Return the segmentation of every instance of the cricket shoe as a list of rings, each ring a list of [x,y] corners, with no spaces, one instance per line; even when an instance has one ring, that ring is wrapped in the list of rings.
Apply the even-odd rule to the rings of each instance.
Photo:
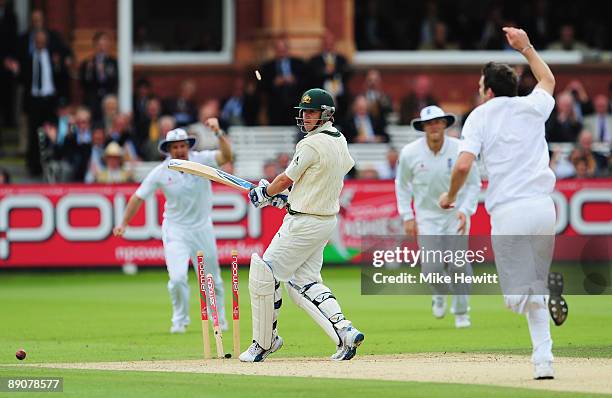
[[[446,296],[440,295],[435,295],[433,296],[432,297],[432,312],[434,317],[438,319],[442,319],[445,315],[447,307],[446,298]]]
[[[468,328],[471,326],[471,322],[469,314],[459,314],[455,315],[455,327],[458,328]]]
[[[535,363],[534,378],[537,380],[554,379],[554,368],[553,370],[552,362],[548,361],[544,362],[536,364]]]
[[[552,319],[555,325],[559,326],[563,324],[567,318],[568,314],[568,306],[564,297],[562,296],[564,284],[562,273],[552,272],[548,276],[548,286],[550,293],[548,301],[548,308]]]
[[[187,326],[182,324],[178,324],[176,325],[172,325],[170,329],[170,333],[173,334],[183,334],[186,332]]]
[[[275,352],[279,350],[283,345],[283,340],[280,336],[276,336],[272,343],[271,348],[267,350],[263,349],[257,342],[253,342],[250,347],[239,356],[240,361],[245,362],[260,362],[264,361],[266,357]]]
[[[364,340],[364,334],[357,329],[351,326],[348,326],[338,331],[341,338],[342,344],[338,347],[336,352],[330,358],[335,361],[349,360],[353,358],[356,354],[357,347],[361,345]]]

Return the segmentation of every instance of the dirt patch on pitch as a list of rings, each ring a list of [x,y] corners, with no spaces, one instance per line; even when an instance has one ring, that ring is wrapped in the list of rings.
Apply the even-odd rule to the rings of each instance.
[[[53,368],[104,370],[181,372],[276,376],[318,377],[347,379],[360,379],[475,384],[562,391],[601,393],[612,393],[612,359],[566,358],[555,358],[556,379],[537,381],[532,379],[532,367],[527,357],[521,356],[474,354],[411,354],[376,356],[360,356],[348,362],[334,362],[319,358],[269,358],[263,363],[252,364],[240,363],[237,359],[223,360],[145,361],[102,363],[35,364],[30,366]]]

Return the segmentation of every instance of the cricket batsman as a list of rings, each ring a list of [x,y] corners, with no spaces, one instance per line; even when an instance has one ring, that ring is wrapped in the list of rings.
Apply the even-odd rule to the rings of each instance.
[[[457,194],[464,183],[476,157],[481,156],[489,175],[489,181],[485,206],[491,217],[491,232],[496,264],[506,306],[513,311],[526,316],[533,349],[534,379],[554,379],[552,344],[549,311],[558,326],[566,320],[567,305],[561,296],[562,286],[555,293],[551,288],[549,300],[547,283],[554,245],[556,210],[551,195],[555,185],[555,176],[549,165],[548,145],[545,139],[545,124],[555,105],[553,96],[555,79],[548,65],[541,59],[524,30],[505,26],[504,30],[508,43],[525,57],[538,83],[529,96],[517,97],[518,79],[514,70],[506,64],[489,63],[484,66],[479,84],[480,97],[485,101],[469,115],[463,129],[458,158],[452,173],[449,191],[441,195],[439,203],[442,208],[449,210],[457,200]]]
[[[349,152],[346,139],[333,125],[334,103],[332,96],[325,90],[314,88],[304,93],[298,106],[297,125],[306,136],[297,144],[295,154],[288,168],[271,182],[263,180],[249,194],[252,204],[258,208],[270,205],[281,208],[286,207],[288,213],[285,217],[282,225],[262,257],[255,253],[251,258],[249,277],[249,287],[252,310],[253,344],[239,356],[242,362],[259,362],[282,347],[283,341],[278,332],[277,318],[282,304],[280,282],[284,282],[290,298],[318,324],[332,340],[338,349],[331,357],[332,361],[349,360],[355,356],[357,347],[363,342],[365,336],[346,319],[335,296],[323,282],[321,275],[324,248],[332,235],[337,222],[336,216],[340,210],[339,201],[344,177],[355,164]],[[292,186],[288,200],[281,196],[273,197]]]
[[[467,238],[459,238],[469,234],[470,218],[476,211],[481,184],[477,166],[473,164],[465,186],[458,194],[456,209],[441,209],[438,205],[439,196],[449,188],[450,174],[459,152],[459,140],[445,135],[445,129],[455,123],[455,116],[447,113],[437,106],[429,106],[422,109],[419,118],[413,120],[411,124],[415,130],[425,132],[425,136],[414,141],[402,148],[395,182],[398,210],[403,220],[405,233],[415,238],[418,236],[419,245],[427,250],[467,250]],[[468,284],[453,284],[447,285],[433,284],[432,311],[435,318],[444,318],[447,306],[446,294],[453,292],[451,311],[455,317],[455,327],[460,328],[470,327]],[[422,274],[433,273],[452,276],[456,273],[472,275],[471,263],[445,263],[432,259],[422,261]],[[416,216],[411,206],[413,199]]]
[[[231,146],[216,118],[209,118],[206,123],[215,133],[219,141],[219,150],[192,151],[197,139],[188,136],[185,130],[179,128],[169,131],[164,140],[159,143],[159,151],[168,157],[150,172],[130,199],[121,223],[114,229],[114,236],[121,236],[125,233],[127,226],[145,200],[159,189],[164,193],[166,200],[163,216],[162,231],[162,238],[164,253],[169,279],[167,286],[172,304],[171,333],[185,333],[187,327],[190,323],[189,307],[188,265],[190,258],[197,274],[197,251],[203,250],[206,269],[214,278],[216,296],[218,300],[219,321],[222,330],[227,330],[227,322],[225,314],[223,281],[220,274],[216,244],[211,216],[212,208],[212,190],[210,181],[196,176],[169,169],[168,162],[172,159],[183,159],[217,167],[231,160],[232,156]]]

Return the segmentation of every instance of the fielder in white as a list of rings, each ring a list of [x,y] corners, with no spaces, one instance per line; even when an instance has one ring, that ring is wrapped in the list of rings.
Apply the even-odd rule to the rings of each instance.
[[[425,136],[405,146],[401,151],[395,184],[398,210],[404,222],[404,230],[407,235],[418,238],[419,246],[429,250],[467,250],[467,239],[454,237],[444,238],[448,235],[469,235],[470,217],[476,212],[481,183],[477,167],[474,163],[468,177],[466,185],[458,194],[456,210],[442,209],[438,206],[438,200],[441,194],[449,189],[450,175],[459,153],[459,140],[445,135],[445,130],[455,122],[455,116],[447,113],[437,106],[429,106],[421,110],[420,117],[412,121],[413,129],[425,132]],[[445,285],[433,284],[432,311],[435,318],[443,318],[447,308],[446,293],[453,292],[451,311],[455,316],[455,326],[460,329],[471,326],[469,314],[469,290],[467,285],[455,284]],[[423,274],[432,273],[454,275],[455,273],[472,274],[471,264],[448,264],[430,261],[421,263]],[[414,211],[411,207],[414,198]]]
[[[556,216],[555,207],[551,196],[555,183],[555,175],[549,167],[549,157],[544,125],[554,107],[555,78],[547,65],[539,56],[524,30],[506,27],[504,31],[509,44],[526,58],[538,83],[529,96],[517,97],[517,76],[512,68],[504,64],[489,63],[484,67],[480,82],[480,94],[485,102],[470,114],[463,128],[463,139],[460,144],[460,154],[452,174],[449,192],[441,195],[439,203],[444,210],[452,207],[476,157],[480,155],[489,174],[489,181],[485,206],[491,217],[492,238],[496,264],[507,308],[526,315],[533,348],[532,361],[535,367],[534,379],[550,379],[554,377],[550,320],[547,308],[546,281],[552,258]],[[564,308],[551,306],[551,314]]]
[[[168,132],[165,138],[159,145],[159,150],[168,157],[149,173],[129,201],[121,224],[114,229],[115,236],[123,236],[129,223],[145,200],[159,189],[164,193],[166,200],[163,216],[162,231],[162,239],[166,264],[169,276],[168,287],[172,304],[172,320],[171,333],[184,333],[190,322],[189,307],[188,264],[190,258],[197,275],[197,250],[203,250],[206,269],[214,276],[215,290],[218,301],[219,321],[222,329],[227,330],[227,322],[225,313],[223,284],[219,269],[218,257],[211,216],[212,206],[212,193],[210,180],[168,169],[169,159],[180,159],[193,161],[217,168],[232,159],[232,153],[230,144],[215,118],[207,120],[207,125],[214,131],[219,140],[219,150],[191,151],[197,139],[188,136],[184,130],[179,128]]]
[[[284,282],[290,298],[320,325],[337,347],[336,353],[332,355],[331,360],[350,360],[365,337],[343,314],[339,304],[329,288],[323,284],[321,273],[324,247],[332,235],[337,222],[336,216],[340,209],[339,198],[343,185],[343,179],[355,163],[349,153],[346,139],[333,125],[334,101],[330,94],[321,89],[310,89],[304,93],[298,106],[299,112],[297,124],[306,135],[297,145],[293,160],[286,170],[271,182],[263,180],[249,194],[252,204],[258,208],[269,205],[281,208],[286,206],[288,211],[278,232],[261,258],[257,253],[252,255],[249,274],[249,288],[252,308],[253,344],[240,355],[240,360],[246,362],[261,362],[270,354],[281,348],[283,341],[277,330],[277,318],[282,304],[280,282]],[[287,200],[276,195],[293,186]]]

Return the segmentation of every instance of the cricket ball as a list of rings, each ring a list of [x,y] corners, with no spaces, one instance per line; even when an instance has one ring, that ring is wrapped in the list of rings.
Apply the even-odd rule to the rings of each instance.
[[[17,350],[15,355],[18,360],[24,360],[26,358],[26,354],[25,350],[21,349],[20,349],[18,350]]]

